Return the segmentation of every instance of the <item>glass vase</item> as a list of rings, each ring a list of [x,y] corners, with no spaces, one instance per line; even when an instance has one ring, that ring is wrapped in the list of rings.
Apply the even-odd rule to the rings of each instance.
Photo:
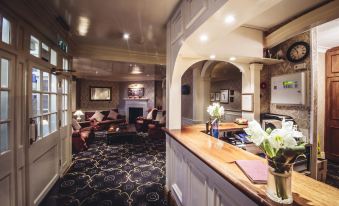
[[[288,163],[281,163],[268,158],[267,157],[269,167],[268,168],[268,175],[266,193],[269,198],[275,202],[282,204],[291,204],[293,201],[291,183],[292,179],[293,163],[292,164]]]
[[[219,136],[219,120],[218,120],[214,121],[214,122],[212,126],[212,133],[213,137],[217,138],[218,140]]]

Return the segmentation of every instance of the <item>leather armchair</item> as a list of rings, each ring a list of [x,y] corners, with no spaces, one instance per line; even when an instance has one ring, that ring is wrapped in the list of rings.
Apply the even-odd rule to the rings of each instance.
[[[148,125],[148,134],[150,138],[164,138],[166,137],[165,133],[166,132],[161,129],[166,126],[166,120],[165,122],[166,115],[165,111],[162,112],[162,116],[161,118],[157,118],[159,119],[164,118],[160,121],[163,123],[159,123],[161,122],[156,120],[154,121]]]
[[[155,107],[154,109],[150,110],[152,111],[152,118],[150,119],[145,118],[147,117],[138,117],[136,120],[135,126],[138,133],[139,132],[147,132],[148,130],[148,125],[152,123],[156,119],[158,111]]]
[[[93,128],[89,127],[85,127],[87,128],[81,128],[80,130],[76,130],[72,129],[72,151],[73,153],[77,153],[85,150],[88,148],[88,144],[90,144],[94,139],[94,132]]]

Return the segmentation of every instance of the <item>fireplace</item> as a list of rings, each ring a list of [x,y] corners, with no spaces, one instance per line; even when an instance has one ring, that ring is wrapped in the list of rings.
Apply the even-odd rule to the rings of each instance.
[[[129,110],[128,122],[131,123],[135,123],[137,117],[142,116],[143,116],[143,108],[130,107]]]
[[[139,116],[145,116],[147,115],[148,105],[148,99],[144,98],[135,98],[137,99],[131,98],[125,98],[125,112],[126,118],[127,116],[128,123],[133,123],[135,122],[135,118]],[[138,113],[136,117],[134,118],[135,115],[133,115],[133,120],[130,114],[130,108],[137,108],[142,109],[138,111],[142,113]]]

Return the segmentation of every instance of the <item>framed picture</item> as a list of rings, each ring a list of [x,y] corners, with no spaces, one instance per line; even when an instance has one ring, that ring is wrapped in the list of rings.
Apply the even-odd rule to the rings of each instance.
[[[234,95],[234,90],[230,90],[230,95]]]
[[[230,97],[230,101],[231,103],[234,102],[234,97]]]
[[[225,104],[229,103],[229,90],[227,89],[223,89],[225,90],[220,90],[220,103],[227,103]]]
[[[220,93],[215,93],[215,101],[220,101]]]
[[[254,105],[253,98],[253,94],[244,94],[246,93],[242,94],[242,111],[253,112],[253,103]]]
[[[215,101],[215,93],[210,93],[210,101]]]
[[[128,97],[138,97],[140,98],[144,96],[144,88],[128,88]]]
[[[110,87],[90,87],[90,100],[93,101],[111,101],[112,99],[112,95],[111,97],[112,92],[112,88]]]

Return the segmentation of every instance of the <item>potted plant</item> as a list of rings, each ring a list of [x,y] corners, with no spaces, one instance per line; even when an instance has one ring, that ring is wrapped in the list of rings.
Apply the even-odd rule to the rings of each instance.
[[[293,126],[293,122],[282,120],[282,129],[274,129],[273,132],[270,128],[265,131],[263,130],[258,122],[252,121],[248,124],[248,128],[244,129],[247,134],[249,139],[261,149],[266,155],[268,166],[268,175],[266,193],[270,199],[276,202],[284,204],[290,204],[293,202],[291,185],[293,165],[298,156],[302,155],[305,151],[305,144],[302,140],[298,142],[294,137],[298,133]]]
[[[212,131],[212,135],[216,138],[218,138],[219,134],[218,128],[220,121],[224,114],[224,107],[219,104],[220,103],[213,103],[213,104],[208,106],[207,111],[209,114],[212,120],[211,119]]]

